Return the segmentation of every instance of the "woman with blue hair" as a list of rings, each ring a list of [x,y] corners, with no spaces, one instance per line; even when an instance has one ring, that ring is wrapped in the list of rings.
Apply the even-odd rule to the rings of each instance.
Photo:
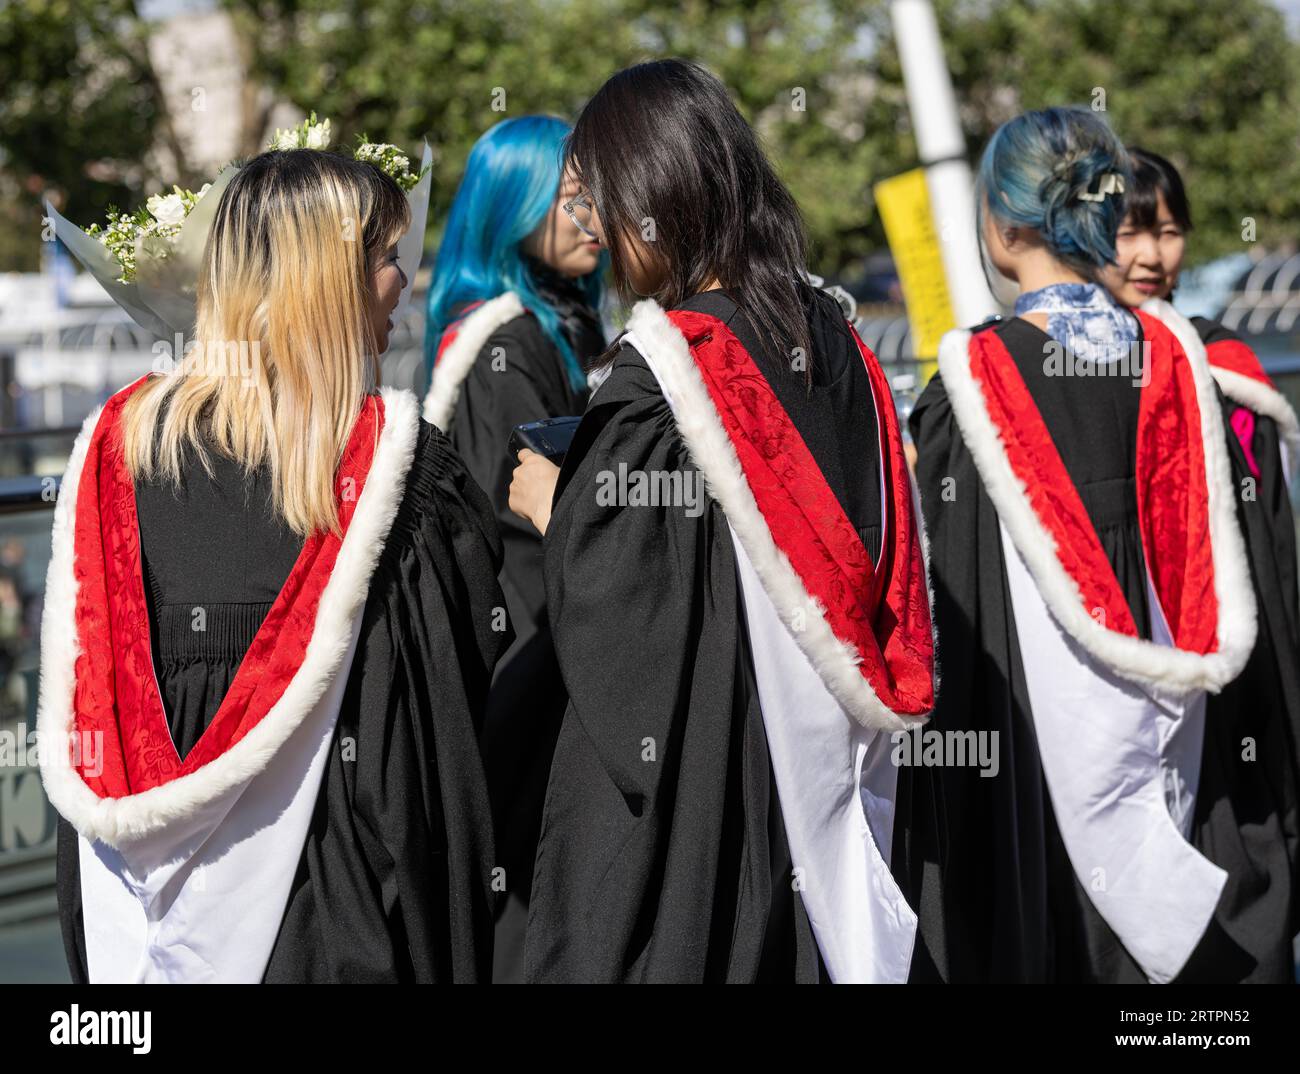
[[[1014,317],[945,336],[938,369],[911,417],[923,511],[929,537],[941,677],[934,722],[941,748],[902,745],[894,871],[920,918],[912,979],[1115,982],[1290,980],[1297,792],[1296,738],[1284,709],[1242,704],[1231,689],[1257,645],[1259,586],[1242,530],[1220,400],[1201,341],[1154,299],[1135,311],[1119,306],[1102,284],[1133,180],[1129,156],[1103,119],[1083,109],[1053,108],[1020,115],[999,128],[983,153],[976,190],[987,261],[1020,289]]]
[[[429,292],[426,346],[432,376],[424,407],[424,418],[444,430],[493,504],[506,552],[501,582],[516,639],[498,665],[480,738],[492,801],[499,864],[505,869],[506,896],[498,923],[494,980],[518,980],[529,887],[547,776],[566,697],[552,646],[545,605],[540,533],[508,509],[508,491],[515,460],[507,448],[515,426],[551,417],[582,414],[589,394],[583,364],[606,348],[598,317],[603,261],[600,245],[575,225],[563,206],[580,193],[575,183],[562,175],[561,160],[568,124],[551,116],[527,116],[498,122],[475,143],[449,216]]]

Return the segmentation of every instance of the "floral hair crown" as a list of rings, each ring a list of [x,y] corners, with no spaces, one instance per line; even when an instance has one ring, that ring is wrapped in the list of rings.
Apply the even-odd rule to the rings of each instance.
[[[164,339],[191,334],[196,319],[197,283],[202,254],[223,190],[240,168],[232,162],[196,193],[173,185],[171,192],[153,195],[132,214],[109,209],[104,224],[95,223],[84,231],[64,218],[46,200],[46,213],[56,235],[126,313],[147,332]],[[407,302],[421,255],[431,184],[432,149],[424,144],[420,171],[411,171],[409,158],[395,145],[371,142],[363,133],[349,153],[354,159],[371,164],[391,177],[407,195],[411,211],[411,226],[398,243],[398,260],[406,269],[407,282],[393,317],[401,313]],[[285,130],[277,129],[266,150],[325,149],[330,145],[330,120],[318,121],[314,111],[299,126]]]

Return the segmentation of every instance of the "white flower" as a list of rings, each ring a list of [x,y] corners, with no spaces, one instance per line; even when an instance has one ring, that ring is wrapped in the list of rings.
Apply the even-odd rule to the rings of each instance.
[[[163,195],[154,195],[147,200],[146,207],[151,215],[161,224],[165,225],[178,226],[184,222],[186,215],[185,207],[181,196],[177,193]]]
[[[322,124],[308,125],[306,132],[305,143],[306,148],[325,149],[330,143],[330,120],[326,119]]]
[[[290,150],[301,148],[324,149],[330,144],[330,119],[317,123],[315,111],[298,126],[289,130],[277,129],[268,149],[275,150]]]

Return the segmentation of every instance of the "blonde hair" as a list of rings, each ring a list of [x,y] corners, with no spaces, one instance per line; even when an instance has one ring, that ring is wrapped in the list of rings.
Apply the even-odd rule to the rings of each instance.
[[[169,375],[150,377],[123,406],[123,445],[126,464],[133,480],[161,475],[180,485],[184,449],[194,449],[210,477],[213,472],[204,437],[222,454],[242,462],[246,473],[268,464],[275,510],[289,528],[304,538],[318,531],[339,532],[334,476],[365,396],[377,387],[377,345],[368,315],[372,258],[391,247],[409,225],[409,206],[399,186],[373,166],[316,149],[269,151],[244,164],[224,192],[206,245],[198,289],[196,335]]]

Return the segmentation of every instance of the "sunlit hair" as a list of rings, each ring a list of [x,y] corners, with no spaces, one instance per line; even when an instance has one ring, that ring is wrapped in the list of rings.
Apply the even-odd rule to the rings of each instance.
[[[976,192],[981,238],[984,212],[990,212],[998,221],[1037,229],[1056,258],[1085,277],[1094,280],[1101,269],[1115,261],[1115,239],[1125,211],[1125,198],[1117,192],[1092,201],[1080,195],[1097,192],[1100,178],[1109,172],[1121,176],[1127,189],[1133,183],[1127,151],[1101,116],[1089,110],[1075,107],[1056,107],[1023,113],[1001,125],[986,145],[979,167]]]
[[[459,304],[489,300],[509,290],[517,294],[561,355],[569,381],[575,389],[586,389],[586,374],[561,327],[559,315],[540,293],[522,249],[523,241],[549,216],[562,180],[562,149],[570,128],[562,119],[541,114],[502,120],[483,134],[472,148],[447,221],[427,299],[426,368],[431,370],[440,340]],[[595,270],[576,281],[585,301],[593,310],[600,307],[606,256],[603,252]]]
[[[152,377],[130,397],[123,409],[124,456],[133,480],[161,475],[179,484],[186,450],[193,450],[211,476],[210,447],[242,463],[246,473],[268,464],[275,510],[291,530],[304,537],[319,531],[339,532],[334,486],[336,470],[365,396],[377,386],[378,347],[368,314],[373,267],[409,226],[409,205],[399,186],[373,166],[316,149],[266,151],[243,165],[223,193],[205,249],[198,287],[195,337],[169,375]]]

